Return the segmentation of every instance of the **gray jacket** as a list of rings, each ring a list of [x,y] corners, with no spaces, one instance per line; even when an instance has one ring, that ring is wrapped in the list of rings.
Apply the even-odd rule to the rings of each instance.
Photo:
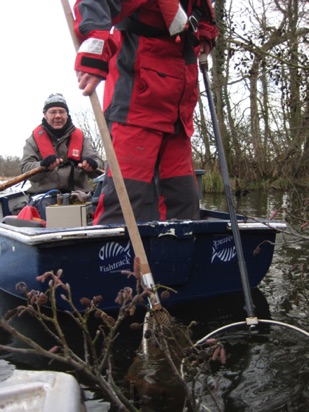
[[[79,190],[87,193],[93,189],[90,179],[98,176],[97,172],[87,173],[76,165],[79,163],[67,159],[68,149],[68,145],[71,133],[75,130],[75,126],[74,125],[60,138],[55,137],[47,130],[49,136],[56,153],[59,157],[63,159],[63,164],[52,171],[42,172],[30,178],[31,186],[27,191],[31,194],[35,194],[44,193],[52,189],[58,189],[63,193],[67,193],[73,190]],[[21,166],[22,174],[39,166],[42,158],[34,138],[33,133],[26,141],[23,150],[23,156],[21,162]],[[82,157],[90,157],[98,163],[98,168],[103,169],[104,165],[102,160],[95,151],[89,138],[84,137],[82,153]],[[73,182],[73,187],[70,187],[70,181]],[[72,172],[72,178],[69,177]]]

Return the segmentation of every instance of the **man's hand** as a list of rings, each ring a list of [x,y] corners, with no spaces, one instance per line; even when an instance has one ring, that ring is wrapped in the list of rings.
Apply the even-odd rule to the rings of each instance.
[[[55,155],[49,155],[41,160],[40,165],[47,168],[46,169],[47,171],[51,171],[53,170],[60,165],[63,161],[64,160],[60,158]]]
[[[93,159],[89,157],[83,157],[82,156],[81,161],[78,165],[78,167],[82,168],[84,171],[88,172],[92,172],[98,168],[98,163]]]
[[[80,89],[83,90],[83,95],[86,96],[90,96],[95,90],[98,85],[102,80],[102,78],[98,76],[91,74],[79,71],[76,72],[77,75],[78,83]]]
[[[210,45],[208,40],[204,39],[200,39],[200,54],[205,54],[207,57],[210,53],[212,48],[211,49],[211,45]]]

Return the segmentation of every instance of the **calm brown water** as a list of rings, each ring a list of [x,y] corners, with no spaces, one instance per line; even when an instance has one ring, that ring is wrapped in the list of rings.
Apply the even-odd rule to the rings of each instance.
[[[238,412],[301,412],[309,410],[309,338],[293,330],[287,326],[271,326],[266,328],[262,327],[257,335],[248,335],[246,328],[228,328],[220,338],[224,343],[228,358],[227,365],[213,368],[213,372],[208,380],[208,388],[213,393],[211,397],[208,391],[202,394],[203,402],[211,411]],[[257,290],[252,293],[258,319],[270,319],[299,327],[309,332],[309,313],[308,250],[309,242],[288,243],[279,235],[272,265],[267,275]],[[200,302],[176,310],[173,316],[181,322],[187,324],[193,319],[198,322],[195,339],[199,339],[221,326],[245,320],[244,301],[241,293]],[[250,193],[237,199],[237,211],[246,213],[251,216],[268,217],[283,203],[285,194],[275,192],[267,195],[262,193]],[[124,338],[116,349],[115,357],[118,363],[125,370],[131,363],[141,336],[131,336],[129,330],[123,330]],[[46,362],[40,359],[11,354],[3,356],[21,368],[46,368]],[[225,195],[207,195],[203,200],[203,204],[208,208],[215,210],[226,210]],[[86,404],[88,411],[108,411],[108,405],[100,399],[95,399],[93,392],[87,392],[88,400]],[[19,322],[19,328],[29,333],[39,341],[46,343],[48,338],[37,331],[36,326],[23,320]],[[1,293],[1,312],[7,310],[10,306],[14,307],[14,302]],[[0,333],[0,342],[9,342],[10,338]],[[167,410],[164,405],[153,410],[157,412]],[[276,218],[280,221],[283,217],[280,212]]]

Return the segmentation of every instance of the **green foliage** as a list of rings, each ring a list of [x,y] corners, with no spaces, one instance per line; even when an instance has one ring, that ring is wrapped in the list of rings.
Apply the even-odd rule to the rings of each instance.
[[[309,182],[308,178],[305,177],[301,179],[291,179],[283,176],[274,180],[269,178],[265,179],[256,180],[250,180],[234,178],[230,179],[231,188],[233,192],[242,191],[250,191],[261,190],[268,191],[273,189],[281,191],[287,191],[295,188],[299,190],[308,188]],[[224,193],[224,187],[220,171],[214,169],[213,171],[209,171],[203,176],[202,181],[202,187],[203,193]]]
[[[206,173],[203,177],[203,191],[207,193],[220,193],[224,192],[224,187],[220,171],[216,169],[214,170]]]
[[[284,177],[279,177],[279,178],[275,180],[275,181],[271,183],[271,187],[280,190],[288,190],[291,186],[291,184],[290,179],[288,179]]]

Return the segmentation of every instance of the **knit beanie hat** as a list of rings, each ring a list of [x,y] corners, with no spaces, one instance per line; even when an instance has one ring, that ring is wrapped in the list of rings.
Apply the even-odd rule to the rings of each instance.
[[[64,108],[69,114],[69,110],[66,101],[63,96],[62,94],[58,93],[54,94],[50,94],[46,100],[44,104],[43,111],[44,114],[49,108],[54,107],[60,107]]]

